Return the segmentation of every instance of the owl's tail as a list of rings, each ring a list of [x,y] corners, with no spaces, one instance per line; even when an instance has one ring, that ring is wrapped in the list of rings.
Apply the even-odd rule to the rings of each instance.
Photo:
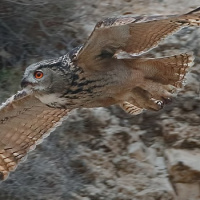
[[[193,53],[183,53],[183,54],[160,58],[150,59],[137,59],[134,64],[140,70],[142,70],[145,75],[145,79],[146,78],[165,85],[171,85],[177,87],[175,88],[180,88],[184,82],[185,80],[186,75],[190,68],[193,64],[194,58]]]
[[[176,55],[169,57],[150,59],[141,58],[134,60],[129,60],[128,65],[134,68],[143,72],[145,80],[136,88],[132,90],[132,94],[131,98],[126,101],[120,104],[123,109],[127,112],[131,114],[139,114],[143,109],[158,110],[162,108],[164,104],[168,102],[172,96],[172,94],[176,92],[178,88],[181,88],[186,79],[186,75],[193,63],[194,58],[192,53],[183,53],[185,54]]]

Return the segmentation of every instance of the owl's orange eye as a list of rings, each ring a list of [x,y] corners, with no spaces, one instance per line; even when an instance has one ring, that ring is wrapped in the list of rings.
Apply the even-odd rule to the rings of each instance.
[[[34,73],[34,77],[37,79],[41,79],[43,76],[44,75],[43,72],[39,71],[37,71]]]

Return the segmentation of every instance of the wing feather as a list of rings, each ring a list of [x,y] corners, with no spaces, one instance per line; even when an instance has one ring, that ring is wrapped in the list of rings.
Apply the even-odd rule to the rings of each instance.
[[[200,8],[188,13],[184,15],[159,16],[141,17],[131,17],[109,18],[98,23],[94,29],[88,40],[80,51],[76,58],[77,64],[85,70],[98,69],[110,65],[106,65],[105,58],[108,60],[108,58],[116,58],[120,59],[129,58],[140,55],[146,52],[155,47],[164,39],[168,36],[176,32],[182,28],[188,26],[200,26]]]
[[[6,179],[10,171],[14,171],[18,164],[18,163],[24,160],[28,152],[35,149],[36,145],[42,142],[44,138],[48,136],[56,127],[60,125],[67,114],[68,114],[69,110],[61,109],[57,109],[48,107],[42,103],[29,92],[25,91],[20,91],[15,95],[10,98],[4,103],[0,107],[0,177],[2,180]]]

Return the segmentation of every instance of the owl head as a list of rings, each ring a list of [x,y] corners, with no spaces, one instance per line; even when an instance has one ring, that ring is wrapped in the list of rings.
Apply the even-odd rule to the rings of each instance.
[[[71,77],[70,70],[69,72],[69,67],[66,62],[63,62],[63,57],[61,57],[57,59],[52,59],[39,62],[31,65],[27,67],[23,76],[23,78],[21,82],[21,87],[30,89],[35,92],[42,93],[62,93],[64,89],[65,90],[70,87]]]

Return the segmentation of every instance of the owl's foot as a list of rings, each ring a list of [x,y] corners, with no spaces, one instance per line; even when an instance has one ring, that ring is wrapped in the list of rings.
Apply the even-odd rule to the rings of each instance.
[[[164,85],[160,83],[154,82],[150,80],[148,80],[146,84],[142,86],[142,88],[150,93],[153,98],[164,102],[166,104],[167,104],[172,100],[170,100],[172,96],[172,94],[176,92],[177,88],[175,86],[169,85]]]
[[[157,111],[161,110],[164,106],[164,102],[159,100],[156,100],[152,98],[150,99],[146,102],[146,109],[150,110]]]
[[[152,110],[157,111],[163,108],[163,107],[165,103],[164,98],[157,99],[153,97],[152,96],[148,91],[142,89],[142,88],[137,87],[132,90],[131,97],[128,101],[130,103],[138,107],[138,108]]]

